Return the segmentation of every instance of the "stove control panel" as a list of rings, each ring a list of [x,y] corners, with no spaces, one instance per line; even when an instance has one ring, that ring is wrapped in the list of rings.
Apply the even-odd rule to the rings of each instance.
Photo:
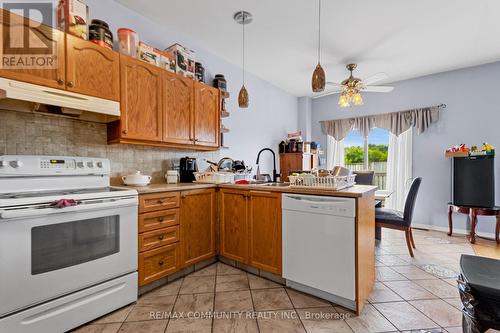
[[[82,175],[95,174],[106,175],[110,173],[110,162],[108,159],[84,157],[47,156],[8,155],[4,155],[0,157],[0,177],[5,176],[47,176],[59,174],[68,175]]]

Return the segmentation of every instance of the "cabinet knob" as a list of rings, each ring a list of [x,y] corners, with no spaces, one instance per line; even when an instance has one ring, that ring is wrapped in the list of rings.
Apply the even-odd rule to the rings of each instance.
[[[160,204],[163,204],[167,201],[163,199],[159,199],[161,200],[158,200],[159,205]]]
[[[68,87],[74,87],[74,85],[73,81],[68,81],[67,84]]]
[[[63,85],[65,81],[62,79],[58,79],[57,82],[59,85]]]
[[[162,217],[158,218],[159,223],[160,222],[163,222],[165,220],[163,219],[165,218]]]
[[[181,197],[183,199],[184,199],[188,196],[186,194],[182,194]]]
[[[160,241],[164,239],[165,235],[161,234],[163,235],[161,235],[158,237]]]
[[[122,130],[123,135],[124,134],[127,134],[129,132],[127,131],[129,130],[126,129]]]
[[[164,263],[163,261],[159,261],[158,263],[161,267]]]

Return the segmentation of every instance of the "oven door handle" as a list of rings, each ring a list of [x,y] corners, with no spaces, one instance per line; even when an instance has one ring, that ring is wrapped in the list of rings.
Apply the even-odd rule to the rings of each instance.
[[[127,206],[133,206],[138,204],[138,201],[137,197],[129,197],[131,198],[105,199],[90,200],[87,202],[84,201],[77,205],[63,208],[57,208],[50,206],[43,206],[44,208],[37,208],[35,207],[23,209],[0,210],[0,220],[34,217],[65,213],[74,213],[94,210],[98,210],[112,208],[117,208]]]

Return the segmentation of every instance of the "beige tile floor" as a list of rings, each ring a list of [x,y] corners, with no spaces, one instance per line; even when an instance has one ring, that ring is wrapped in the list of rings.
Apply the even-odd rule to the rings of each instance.
[[[77,333],[156,332],[307,332],[393,332],[402,331],[461,332],[461,322],[460,301],[454,277],[438,275],[440,271],[427,272],[421,267],[428,265],[445,270],[449,273],[458,272],[458,261],[462,253],[475,254],[464,236],[448,237],[445,233],[414,230],[416,247],[414,259],[408,256],[403,233],[384,229],[382,241],[378,242],[376,250],[377,279],[374,290],[360,317],[339,306],[292,290],[270,281],[242,271],[219,262],[141,296],[137,302],[114,312],[76,330]],[[235,313],[230,318],[203,318],[202,314],[213,312]],[[156,319],[152,318],[151,313],[161,313]],[[166,315],[170,312],[178,317],[170,318]]]

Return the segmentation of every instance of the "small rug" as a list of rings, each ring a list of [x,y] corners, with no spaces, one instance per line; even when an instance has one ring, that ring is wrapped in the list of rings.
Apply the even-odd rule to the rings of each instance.
[[[454,271],[454,270],[434,264],[427,264],[420,266],[420,268],[429,273],[437,277],[442,278],[454,278],[458,277],[459,273]]]
[[[429,240],[437,244],[450,244],[451,242],[449,240],[443,239],[439,237],[435,237],[429,236],[431,237],[425,237],[426,240]]]

